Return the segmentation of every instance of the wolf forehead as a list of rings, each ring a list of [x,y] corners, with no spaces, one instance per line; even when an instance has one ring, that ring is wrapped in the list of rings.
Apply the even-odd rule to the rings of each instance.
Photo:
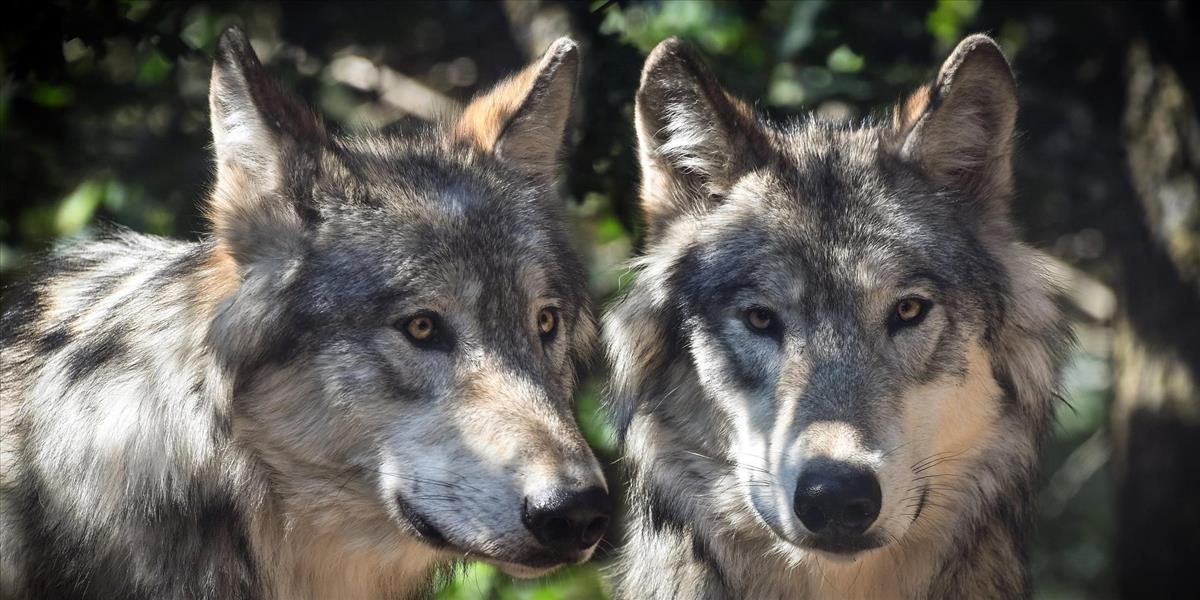
[[[798,288],[829,289],[834,283],[851,289],[867,286],[905,286],[923,278],[940,285],[969,286],[974,282],[993,281],[999,267],[980,242],[978,218],[967,208],[968,199],[934,188],[913,168],[894,159],[876,127],[808,121],[770,130],[771,151],[769,160],[739,179],[715,208],[698,213],[693,236],[672,238],[680,253],[679,282],[698,288],[697,295],[720,300],[752,283],[781,293]],[[779,279],[785,272],[791,279]]]
[[[453,147],[443,147],[432,134],[428,139],[348,138],[333,142],[321,173],[313,183],[312,228],[314,232],[310,260],[337,269],[376,271],[371,278],[426,286],[466,270],[478,276],[512,277],[514,269],[535,270],[544,292],[578,296],[584,277],[570,246],[557,196],[551,186],[488,159]],[[391,274],[377,267],[392,267]]]

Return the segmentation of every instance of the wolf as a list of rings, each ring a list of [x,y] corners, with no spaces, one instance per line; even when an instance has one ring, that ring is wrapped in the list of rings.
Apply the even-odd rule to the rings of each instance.
[[[579,48],[566,37],[555,42],[540,60],[470,103],[460,117],[399,134],[334,132],[271,79],[242,32],[233,28],[221,36],[212,73],[210,104],[217,176],[207,208],[213,230],[199,242],[185,243],[122,231],[58,250],[9,294],[3,317],[0,596],[7,598],[397,598],[421,595],[444,566],[466,557],[491,562],[510,574],[529,577],[588,559],[610,521],[611,503],[600,468],[572,417],[572,392],[597,336],[583,268],[572,249],[555,181],[579,71]]]
[[[1053,415],[1059,375],[1073,337],[1058,306],[1056,287],[1039,253],[1020,241],[1008,212],[1013,190],[1012,159],[1017,100],[1014,76],[999,46],[985,35],[962,39],[932,81],[895,109],[893,119],[841,125],[810,119],[771,124],[723,88],[695,51],[675,38],[661,43],[646,59],[635,107],[645,233],[644,253],[631,264],[632,282],[604,318],[602,338],[614,373],[608,401],[619,432],[630,489],[626,544],[613,575],[618,598],[1010,598],[1030,595],[1025,564],[1038,453]]]

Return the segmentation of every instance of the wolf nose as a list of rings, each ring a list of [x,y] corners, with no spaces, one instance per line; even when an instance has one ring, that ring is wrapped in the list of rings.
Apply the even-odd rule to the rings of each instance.
[[[612,510],[612,502],[606,491],[598,487],[581,490],[553,490],[549,494],[525,498],[523,520],[526,527],[539,542],[555,552],[570,553],[587,549],[597,543],[607,530]]]
[[[807,530],[819,535],[857,535],[866,531],[878,516],[881,505],[881,489],[877,478],[868,470],[844,463],[822,461],[805,469],[799,481],[794,500],[794,511]]]

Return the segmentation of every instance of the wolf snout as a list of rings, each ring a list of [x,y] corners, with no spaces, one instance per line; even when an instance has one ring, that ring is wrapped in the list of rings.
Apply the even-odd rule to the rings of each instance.
[[[807,465],[799,479],[794,499],[794,510],[803,525],[815,535],[835,539],[861,535],[874,523],[880,512],[882,497],[880,484],[874,473],[862,467],[843,462],[817,460]]]
[[[587,550],[597,543],[607,530],[612,512],[612,502],[607,492],[598,486],[581,490],[565,490],[559,489],[526,498],[522,517],[526,527],[539,542],[555,553],[571,555]]]

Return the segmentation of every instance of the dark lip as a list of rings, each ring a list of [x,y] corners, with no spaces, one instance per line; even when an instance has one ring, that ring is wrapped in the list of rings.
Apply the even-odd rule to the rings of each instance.
[[[876,536],[867,536],[848,539],[810,538],[805,541],[804,546],[809,548],[840,555],[850,555],[879,548],[884,545],[883,541]]]
[[[554,567],[573,563],[576,561],[540,553],[531,554],[519,557],[509,556],[498,556],[467,549],[452,543],[436,527],[401,496],[397,493],[395,500],[402,517],[409,522],[422,541],[436,548],[454,551],[472,559],[508,563],[535,569]]]
[[[419,536],[427,543],[436,548],[443,548],[451,546],[443,534],[418,512],[401,496],[397,494],[395,499],[399,510],[402,516],[408,521]]]
[[[930,489],[928,485],[924,485],[922,489],[919,499],[917,507],[912,518],[912,523],[915,523],[921,514],[926,504],[928,495]]]

